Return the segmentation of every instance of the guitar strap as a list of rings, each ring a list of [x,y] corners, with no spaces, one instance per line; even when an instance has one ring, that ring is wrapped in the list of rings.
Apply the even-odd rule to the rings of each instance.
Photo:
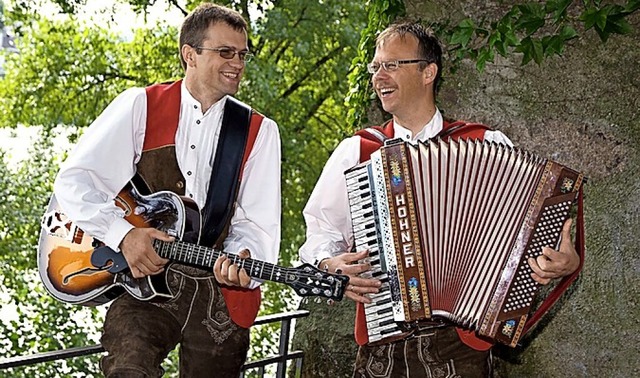
[[[203,220],[201,236],[201,245],[212,246],[216,244],[229,222],[234,206],[235,198],[239,187],[240,175],[244,153],[247,142],[251,117],[251,109],[229,95],[226,101],[222,120],[220,136],[218,142],[207,195],[207,199],[202,212]]]

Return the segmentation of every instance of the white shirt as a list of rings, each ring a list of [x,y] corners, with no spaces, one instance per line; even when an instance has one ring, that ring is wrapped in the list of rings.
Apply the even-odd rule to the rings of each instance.
[[[145,88],[131,88],[119,95],[88,128],[68,158],[63,164],[54,184],[54,193],[62,209],[83,230],[117,251],[122,240],[133,226],[123,218],[124,212],[114,204],[113,199],[136,172],[136,165],[140,159],[145,135],[147,98]],[[236,254],[246,247],[251,253],[251,258],[272,263],[277,263],[281,229],[281,145],[277,123],[265,117],[250,155],[245,165],[237,199],[236,210],[232,217],[228,235],[224,242],[224,251]],[[185,179],[185,195],[191,197],[201,209],[205,204],[226,97],[214,104],[203,115],[200,103],[189,93],[183,81],[181,89],[180,115],[175,141],[177,162]],[[253,281],[251,287],[257,286],[259,282]]]
[[[353,136],[342,141],[329,158],[303,211],[307,229],[306,240],[299,250],[301,261],[313,264],[316,262],[351,250],[353,243],[352,225],[350,216],[348,196],[344,171],[360,163],[360,136]],[[443,129],[443,117],[437,108],[433,118],[414,137],[410,130],[394,122],[394,137],[402,139],[414,144],[418,141],[425,141],[437,135]],[[502,133],[498,131],[485,131],[484,140],[511,145],[511,141]]]

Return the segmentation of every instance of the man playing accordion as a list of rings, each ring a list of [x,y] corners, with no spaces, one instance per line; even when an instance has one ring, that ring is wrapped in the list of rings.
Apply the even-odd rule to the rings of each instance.
[[[413,144],[443,135],[452,138],[478,138],[511,146],[510,140],[501,132],[493,131],[482,125],[446,121],[436,106],[435,98],[441,74],[442,47],[431,31],[416,23],[399,23],[390,26],[377,37],[374,60],[368,65],[374,89],[385,111],[393,116],[391,121],[378,128],[359,131],[356,135],[342,141],[327,162],[303,212],[307,226],[307,239],[299,251],[303,262],[314,263],[320,268],[349,275],[350,281],[345,296],[358,303],[360,312],[363,304],[371,303],[370,295],[378,293],[381,283],[378,279],[361,277],[360,274],[371,269],[367,259],[368,250],[351,251],[355,246],[344,172],[358,164],[369,160],[370,154],[380,147],[384,139],[399,138]],[[359,347],[353,377],[432,377],[447,372],[465,377],[485,377],[491,374],[491,344],[451,324],[434,322],[432,326],[420,327],[406,336],[370,343],[357,315],[355,334]],[[528,261],[533,272],[531,276],[538,283],[545,285],[555,278],[568,276],[578,269],[581,261],[570,239],[571,219],[562,226],[560,249],[543,248],[543,254]]]

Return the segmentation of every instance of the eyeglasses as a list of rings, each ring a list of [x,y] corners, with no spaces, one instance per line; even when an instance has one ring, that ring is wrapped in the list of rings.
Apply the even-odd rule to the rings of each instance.
[[[218,52],[222,58],[227,59],[233,59],[237,53],[242,62],[246,63],[252,60],[255,55],[247,51],[241,51],[239,52],[233,49],[225,47],[218,48],[214,48],[206,47],[198,46],[200,47],[193,47],[196,49],[206,50]]]
[[[412,64],[422,62],[426,62],[429,60],[421,59],[415,59],[411,60],[398,60],[376,63],[378,62],[373,62],[367,65],[367,69],[370,74],[374,74],[382,67],[385,71],[389,72],[396,71],[401,65],[408,64]]]

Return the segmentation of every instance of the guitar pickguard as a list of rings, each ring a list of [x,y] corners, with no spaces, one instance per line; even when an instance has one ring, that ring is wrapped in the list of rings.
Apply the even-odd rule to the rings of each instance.
[[[107,269],[110,273],[114,274],[122,272],[129,267],[128,266],[123,254],[113,251],[111,248],[104,246],[95,249],[91,255],[90,261],[93,266],[99,269]]]

